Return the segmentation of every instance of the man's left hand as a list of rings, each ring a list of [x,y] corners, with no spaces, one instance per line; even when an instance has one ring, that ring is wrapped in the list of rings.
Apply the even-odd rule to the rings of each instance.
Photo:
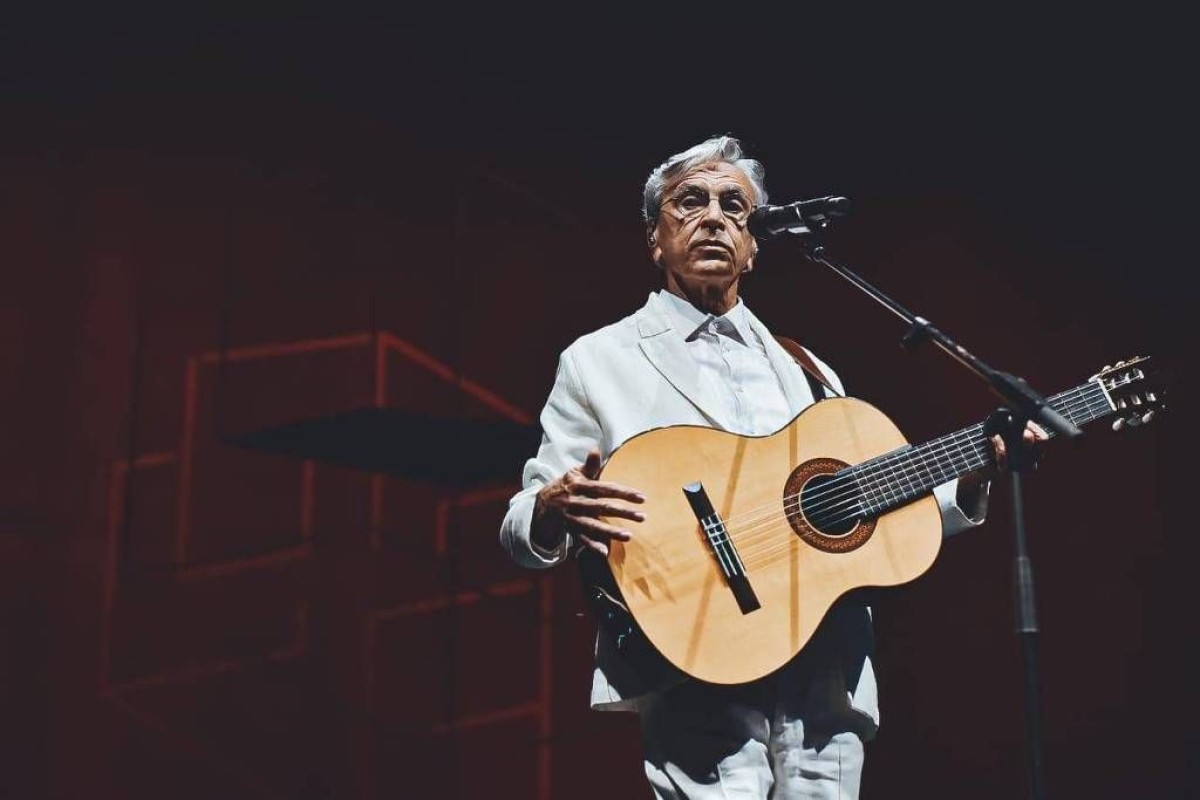
[[[973,519],[981,519],[984,513],[986,494],[984,490],[987,481],[998,472],[1007,469],[1008,463],[1007,447],[1001,436],[993,435],[990,439],[995,459],[994,469],[977,471],[963,476],[959,479],[956,495],[957,504]],[[1022,433],[1023,446],[1030,449],[1030,467],[1035,468],[1041,456],[1041,443],[1049,438],[1045,430],[1030,420]]]
[[[1022,435],[1023,446],[1029,451],[1029,468],[1036,469],[1042,454],[1041,443],[1048,440],[1049,436],[1045,430],[1035,422],[1028,421]],[[1002,436],[996,434],[991,437],[991,442],[993,449],[997,471],[1003,471],[1008,467],[1007,448]]]

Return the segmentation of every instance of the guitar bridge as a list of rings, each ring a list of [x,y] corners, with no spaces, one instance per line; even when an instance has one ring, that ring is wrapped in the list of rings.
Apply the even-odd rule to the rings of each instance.
[[[747,614],[760,608],[760,603],[749,581],[742,561],[730,537],[723,521],[715,511],[700,481],[683,486],[683,491],[700,524],[705,537],[742,613]]]

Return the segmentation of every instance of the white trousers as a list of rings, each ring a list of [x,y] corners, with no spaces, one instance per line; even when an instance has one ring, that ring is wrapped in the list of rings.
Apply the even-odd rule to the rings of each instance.
[[[743,798],[750,800],[853,800],[859,796],[864,750],[855,718],[805,713],[805,704],[776,689],[777,681],[772,679],[744,686],[726,687],[687,683],[648,697],[640,713],[647,777],[658,800],[707,800]]]

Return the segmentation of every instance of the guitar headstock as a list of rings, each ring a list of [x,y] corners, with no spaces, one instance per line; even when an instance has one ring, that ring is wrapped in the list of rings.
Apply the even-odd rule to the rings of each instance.
[[[1166,376],[1149,371],[1150,358],[1138,356],[1106,366],[1089,379],[1101,386],[1114,408],[1116,418],[1112,424],[1113,430],[1120,430],[1125,427],[1136,427],[1149,422],[1165,406],[1163,401],[1166,389]]]

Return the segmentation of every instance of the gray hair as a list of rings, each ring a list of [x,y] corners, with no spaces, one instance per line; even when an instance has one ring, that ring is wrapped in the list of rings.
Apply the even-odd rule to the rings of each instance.
[[[765,169],[759,161],[744,156],[740,141],[730,136],[715,136],[680,153],[673,155],[652,171],[644,186],[643,197],[643,216],[648,225],[655,225],[659,215],[665,187],[680,176],[702,165],[712,163],[727,163],[742,171],[749,180],[755,191],[755,202],[761,205],[767,202],[768,197],[765,187]]]

